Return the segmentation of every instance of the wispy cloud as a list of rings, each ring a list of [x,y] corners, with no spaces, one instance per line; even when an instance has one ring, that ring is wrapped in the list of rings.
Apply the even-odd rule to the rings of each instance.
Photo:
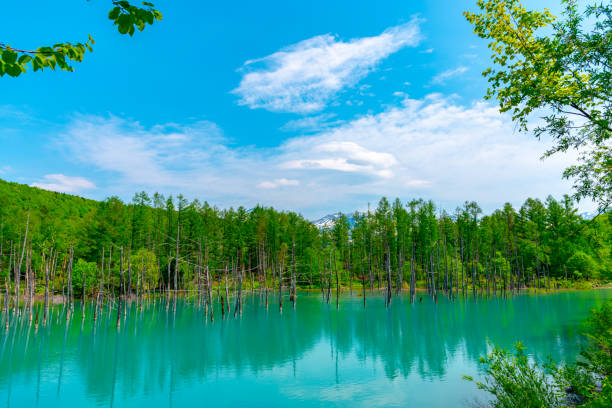
[[[459,76],[464,73],[469,69],[464,66],[460,66],[456,68],[444,71],[437,75],[432,78],[432,84],[438,84],[442,85],[449,79],[454,77]]]
[[[271,189],[284,186],[297,186],[300,184],[298,180],[293,180],[285,178],[281,178],[273,181],[264,181],[260,183],[256,186],[260,187],[258,188]]]
[[[342,123],[342,120],[336,119],[334,114],[329,114],[325,113],[325,114],[304,117],[299,119],[292,120],[284,124],[279,130],[290,132],[298,131],[308,133],[321,131],[330,127],[338,125]]]
[[[31,186],[53,191],[68,193],[78,193],[96,188],[95,184],[91,181],[82,177],[76,177],[66,176],[62,174],[49,174],[44,176],[42,181],[32,183]]]
[[[547,145],[528,135],[515,132],[510,118],[499,113],[497,108],[485,103],[477,103],[467,106],[457,104],[451,99],[438,94],[432,94],[422,99],[406,98],[398,105],[376,114],[364,115],[344,124],[315,135],[295,138],[283,145],[283,159],[279,167],[301,171],[300,177],[308,180],[317,198],[328,203],[338,202],[338,208],[347,208],[340,205],[351,197],[376,197],[381,195],[407,197],[417,196],[430,197],[441,203],[460,203],[467,199],[479,200],[485,207],[497,206],[506,201],[518,203],[530,196],[540,197],[544,194],[561,194],[569,191],[569,184],[559,178],[563,168],[573,158],[560,156],[541,161],[539,157]]]
[[[228,148],[220,130],[213,122],[201,121],[188,125],[164,124],[146,128],[140,124],[117,117],[76,116],[64,133],[58,137],[57,144],[74,160],[114,174],[120,178],[113,180],[118,184],[138,189],[145,188],[188,190],[218,183],[217,189],[223,191],[229,177],[225,172],[232,174],[232,166],[242,161],[246,164],[253,157],[243,156],[240,150]]]
[[[569,184],[560,178],[561,171],[573,157],[558,156],[542,161],[538,158],[548,146],[529,135],[515,133],[511,120],[487,103],[461,105],[439,94],[433,94],[421,99],[404,98],[399,103],[380,112],[364,115],[314,133],[292,138],[275,148],[235,148],[225,139],[218,127],[209,122],[198,122],[191,125],[160,125],[147,128],[137,123],[114,117],[78,116],[58,139],[58,147],[84,168],[102,174],[96,191],[101,194],[120,194],[128,198],[136,191],[143,190],[170,193],[182,192],[189,197],[207,200],[221,206],[253,206],[257,203],[301,211],[308,216],[317,216],[335,210],[350,211],[383,195],[402,198],[421,197],[432,198],[441,204],[454,206],[468,199],[478,200],[486,209],[508,202],[518,203],[530,196],[540,197],[544,194],[563,194],[570,190]]]
[[[238,87],[231,91],[240,97],[238,104],[280,112],[308,113],[323,109],[329,100],[344,88],[353,85],[368,74],[380,61],[404,47],[417,45],[420,41],[419,20],[415,18],[410,22],[387,29],[378,36],[361,38],[343,41],[329,34],[317,36],[290,46],[263,58],[247,61],[242,68],[244,74]]]

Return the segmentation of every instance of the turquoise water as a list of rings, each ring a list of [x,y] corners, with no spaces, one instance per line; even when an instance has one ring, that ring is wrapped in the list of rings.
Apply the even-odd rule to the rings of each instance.
[[[466,406],[473,400],[486,398],[473,384],[461,379],[462,374],[479,376],[477,358],[488,351],[487,341],[506,347],[521,339],[534,359],[544,360],[548,355],[557,361],[574,359],[579,350],[581,323],[591,309],[612,298],[612,290],[565,292],[546,295],[522,295],[508,300],[490,299],[447,301],[441,297],[436,305],[426,297],[412,306],[406,299],[394,298],[388,310],[380,297],[368,297],[368,308],[363,310],[363,298],[341,298],[339,310],[321,301],[320,295],[300,293],[295,311],[287,301],[280,315],[273,297],[267,312],[258,295],[246,299],[242,317],[222,319],[217,310],[214,323],[203,319],[203,310],[183,302],[167,310],[164,301],[140,311],[131,308],[118,331],[116,327],[116,311],[105,311],[94,325],[89,309],[83,321],[79,305],[68,324],[56,318],[63,313],[61,305],[55,309],[50,324],[35,329],[27,320],[16,322],[8,331],[0,330],[0,406],[20,407],[93,406],[146,407],[218,406],[283,407],[335,406],[344,407],[409,406]]]

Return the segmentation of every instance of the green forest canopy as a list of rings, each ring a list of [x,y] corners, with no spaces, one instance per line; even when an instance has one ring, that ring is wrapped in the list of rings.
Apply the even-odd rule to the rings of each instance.
[[[195,264],[200,254],[213,272],[231,266],[253,270],[266,258],[266,265],[289,265],[294,253],[299,285],[319,286],[319,270],[331,265],[332,251],[335,266],[345,284],[350,278],[380,282],[380,272],[391,268],[399,279],[410,273],[410,260],[414,259],[417,279],[422,279],[426,270],[436,262],[438,270],[460,266],[481,275],[495,264],[496,270],[522,270],[526,276],[543,273],[553,278],[592,279],[610,279],[612,267],[612,212],[605,213],[590,221],[582,218],[568,196],[558,201],[549,196],[545,202],[529,198],[517,211],[509,204],[485,216],[476,202],[467,202],[452,213],[436,208],[432,201],[412,200],[405,205],[398,199],[391,203],[384,197],[369,214],[356,214],[353,227],[346,216],[342,216],[331,229],[321,231],[301,215],[258,206],[248,211],[243,207],[222,210],[196,200],[190,202],[180,195],[165,197],[157,192],[152,197],[143,192],[135,194],[131,203],[124,203],[117,196],[97,201],[0,180],[0,270],[5,281],[11,259],[18,264],[29,212],[28,244],[32,249],[32,271],[41,277],[42,255],[51,249],[65,257],[74,244],[75,286],[80,284],[79,272],[91,275],[87,290],[95,291],[95,275],[104,248],[108,254],[112,245],[115,255],[121,247],[132,252],[133,263],[147,263],[158,270],[149,277],[155,285],[165,285],[175,270],[174,263],[178,253],[180,281],[189,286],[189,264]]]

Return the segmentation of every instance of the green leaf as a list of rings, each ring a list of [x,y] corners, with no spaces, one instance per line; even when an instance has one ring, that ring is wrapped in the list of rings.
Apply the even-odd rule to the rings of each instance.
[[[5,72],[9,75],[13,77],[15,77],[19,76],[22,72],[22,71],[18,65],[14,64],[6,64],[5,67]]]
[[[116,7],[112,9],[111,10],[109,13],[108,16],[109,19],[115,21],[118,17],[120,13],[120,7]],[[90,38],[91,40],[91,37]]]
[[[145,21],[149,24],[151,25],[155,22],[153,13],[146,13],[146,15],[144,17]]]
[[[2,59],[8,64],[14,64],[17,60],[18,54],[15,52],[11,50],[4,50],[2,53]]]
[[[118,25],[118,31],[122,34],[124,34],[128,33],[129,29],[132,24],[130,16],[126,14],[121,14],[116,21]]]
[[[32,59],[29,55],[23,55],[19,57],[18,62],[20,64],[25,64],[29,63]]]
[[[32,64],[32,66],[34,71],[38,71],[39,69],[43,69],[43,64],[41,58],[38,56],[37,56],[33,59]]]

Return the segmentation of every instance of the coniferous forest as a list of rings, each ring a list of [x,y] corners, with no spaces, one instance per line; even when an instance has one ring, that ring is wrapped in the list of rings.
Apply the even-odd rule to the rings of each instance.
[[[437,208],[433,202],[420,199],[405,202],[383,198],[368,212],[341,216],[331,228],[321,230],[298,214],[263,207],[219,209],[205,202],[157,194],[137,193],[128,204],[113,196],[101,202],[2,181],[0,187],[0,265],[5,309],[10,307],[9,296],[15,305],[44,296],[45,303],[83,298],[100,302],[108,298],[140,299],[158,294],[197,298],[199,302],[210,303],[213,295],[240,303],[241,290],[288,295],[288,300],[295,303],[298,288],[320,290],[327,302],[346,292],[366,296],[380,292],[387,303],[403,290],[414,300],[417,290],[424,290],[436,300],[439,295],[466,296],[511,295],[524,288],[548,290],[575,285],[590,285],[610,278],[612,239],[611,213],[604,213],[591,220],[583,219],[570,199],[528,199],[518,210],[509,205],[485,215],[476,202],[468,202],[451,212]]]

